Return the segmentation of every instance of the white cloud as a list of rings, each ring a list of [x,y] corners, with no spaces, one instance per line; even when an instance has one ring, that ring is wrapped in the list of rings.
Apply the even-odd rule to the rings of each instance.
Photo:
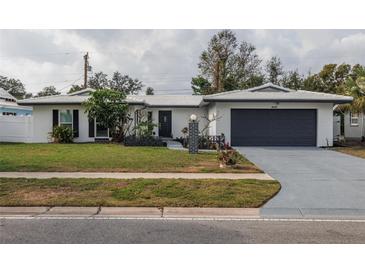
[[[116,70],[138,78],[148,85],[153,87],[157,90],[165,90],[170,89],[172,93],[188,93],[188,91],[175,91],[190,88],[190,79],[198,73],[197,65],[201,51],[205,49],[210,38],[217,30],[0,30],[0,75],[18,78],[25,83],[28,92],[36,93],[45,86],[54,85],[59,89],[70,84],[82,75],[83,61],[82,57],[85,51],[90,51],[90,60],[95,72],[103,71],[109,74]],[[306,73],[310,69],[314,72],[320,69],[324,64],[334,62],[365,63],[365,31],[359,30],[235,30],[238,40],[244,40],[255,45],[260,56],[266,60],[275,55],[281,58],[286,68],[291,69],[298,68],[302,73]],[[76,82],[81,84],[82,80]]]

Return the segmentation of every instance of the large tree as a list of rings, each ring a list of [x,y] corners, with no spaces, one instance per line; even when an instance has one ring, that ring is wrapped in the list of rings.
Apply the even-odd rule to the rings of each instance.
[[[264,75],[261,70],[261,65],[262,61],[256,53],[256,49],[253,45],[243,41],[240,45],[237,52],[234,57],[232,72],[233,77],[234,76],[236,84],[236,88],[249,88],[255,86],[262,85],[264,82]]]
[[[112,78],[109,82],[109,87],[114,90],[121,92],[123,92],[128,95],[129,94],[137,94],[141,91],[143,86],[142,82],[137,79],[132,78],[127,75],[123,75],[117,71],[113,73],[113,77]]]
[[[284,73],[282,77],[281,82],[280,84],[284,87],[296,90],[302,89],[304,84],[304,79],[303,75],[299,74],[298,70],[292,70]]]
[[[193,77],[191,81],[191,86],[193,90],[194,94],[208,94],[213,93],[210,81],[200,75],[196,76],[198,77]]]
[[[120,136],[117,136],[117,132],[122,133],[123,123],[127,115],[127,109],[128,107],[125,101],[126,93],[108,89],[100,89],[92,93],[89,99],[82,104],[85,106],[85,113],[88,113],[88,117],[96,120],[103,126],[109,129],[114,139],[120,139]]]
[[[84,87],[80,85],[72,85],[72,86],[68,92],[68,94],[76,92],[82,90]]]
[[[339,65],[335,64],[328,64],[324,65],[320,72],[316,74],[312,74],[307,77],[304,81],[304,88],[308,90],[323,92],[327,93],[342,94],[344,91],[345,86],[345,82],[351,73],[351,65],[343,63]]]
[[[19,79],[9,78],[4,76],[0,76],[0,87],[2,88],[18,99],[22,99],[31,97],[32,95],[31,93],[27,93],[23,84]]]
[[[49,87],[44,87],[41,91],[37,93],[36,97],[41,97],[55,95],[60,95],[61,93],[56,90],[56,87],[52,86],[47,86]]]
[[[202,52],[198,65],[199,71],[199,75],[193,78],[191,82],[192,88],[195,94],[208,94],[237,89],[242,88],[246,88],[262,84],[264,79],[260,66],[262,60],[258,57],[254,46],[244,41],[238,43],[235,34],[230,30],[224,30],[214,35],[210,41],[207,49]]]
[[[89,87],[96,89],[111,89],[116,91],[123,92],[126,94],[136,94],[142,90],[143,85],[141,81],[137,79],[134,79],[127,75],[123,75],[117,71],[113,73],[112,79],[108,80],[108,75],[102,72],[95,73],[88,81]]]
[[[284,75],[284,71],[282,63],[279,57],[275,56],[271,58],[271,59],[267,61],[265,69],[266,71],[267,77],[267,81],[272,83],[278,85],[281,83],[283,75]]]
[[[102,72],[97,72],[99,73],[95,73],[88,81],[88,86],[94,89],[104,89],[109,88],[109,81],[106,74]]]
[[[151,87],[147,87],[147,88],[145,92],[146,95],[154,95],[154,89]]]

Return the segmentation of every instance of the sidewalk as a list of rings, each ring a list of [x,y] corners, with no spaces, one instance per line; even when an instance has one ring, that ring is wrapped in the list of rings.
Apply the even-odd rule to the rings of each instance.
[[[165,207],[161,208],[155,207],[0,207],[0,219],[20,219],[24,218],[47,219],[110,219],[146,219],[161,220],[165,219],[208,220],[246,220],[297,221],[318,221],[322,220],[327,221],[354,221],[365,222],[365,209],[313,209],[305,211],[301,209],[290,209],[279,208],[272,212],[269,212],[265,209],[261,208],[203,208]]]
[[[260,208],[182,208],[166,207],[162,208],[152,207],[0,207],[0,219],[3,218],[59,218],[65,217],[66,218],[80,217],[87,218],[142,218],[156,219],[167,218],[214,218],[218,219],[235,218],[240,219],[255,218],[259,218]]]
[[[61,178],[104,178],[127,179],[145,178],[146,179],[164,179],[162,178],[171,179],[246,179],[269,180],[275,180],[267,174],[263,173],[134,173],[110,172],[106,173],[94,172],[0,172],[0,177],[7,178],[34,178],[38,179]]]

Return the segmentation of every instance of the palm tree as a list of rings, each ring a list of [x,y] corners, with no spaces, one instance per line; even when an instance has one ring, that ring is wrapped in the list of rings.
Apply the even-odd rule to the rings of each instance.
[[[347,78],[345,82],[344,91],[344,95],[351,96],[354,98],[353,102],[349,104],[346,104],[339,106],[339,110],[343,112],[350,111],[354,113],[365,113],[365,67],[360,65],[355,65],[352,70],[351,76]]]

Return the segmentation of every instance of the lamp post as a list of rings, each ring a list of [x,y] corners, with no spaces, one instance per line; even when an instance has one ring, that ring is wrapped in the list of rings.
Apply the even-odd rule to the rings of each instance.
[[[194,154],[198,153],[199,141],[199,135],[197,117],[194,113],[190,116],[189,127],[189,142],[188,146],[189,150],[189,153]]]

